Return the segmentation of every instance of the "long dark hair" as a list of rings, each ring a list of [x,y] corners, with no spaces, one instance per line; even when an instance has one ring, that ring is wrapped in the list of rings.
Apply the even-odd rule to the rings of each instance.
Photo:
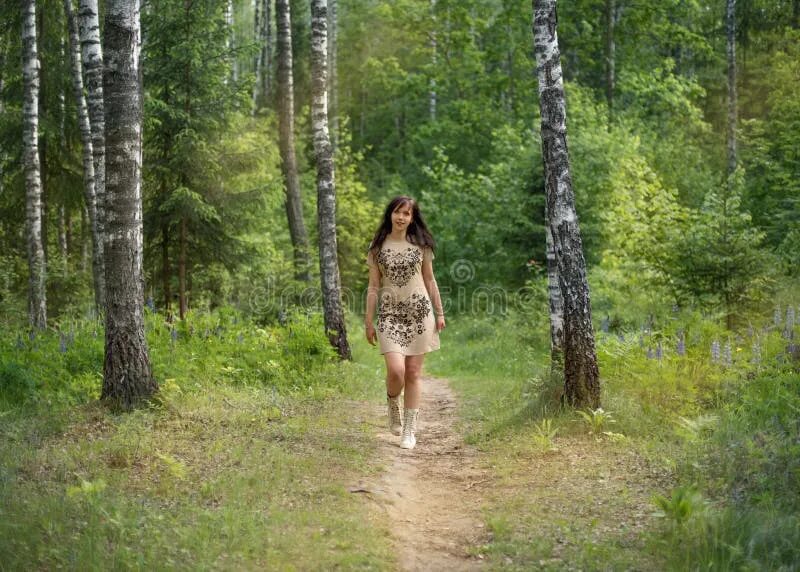
[[[412,213],[412,221],[407,230],[406,235],[406,239],[412,244],[422,247],[429,247],[435,251],[435,241],[432,235],[428,229],[418,205],[414,199],[408,196],[402,195],[394,198],[390,201],[385,210],[381,223],[376,232],[370,246],[370,250],[376,253],[379,251],[385,239],[392,231],[391,214],[401,206],[410,206]]]

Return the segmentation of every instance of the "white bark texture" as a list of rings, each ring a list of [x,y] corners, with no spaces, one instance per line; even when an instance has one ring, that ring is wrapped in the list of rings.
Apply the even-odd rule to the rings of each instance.
[[[87,95],[87,105],[92,136],[92,148],[94,172],[95,220],[92,224],[99,236],[100,263],[104,266],[105,260],[102,251],[105,239],[104,235],[105,221],[105,123],[103,88],[103,55],[101,46],[98,5],[97,0],[79,0],[78,19],[82,58],[83,80]],[[105,285],[103,285],[99,300],[101,309],[105,304]],[[104,268],[101,276],[105,275]]]
[[[102,398],[126,410],[157,391],[157,384],[152,375],[144,326],[144,306],[139,241],[141,234],[141,162],[142,96],[139,71],[140,29],[139,0],[109,0],[106,5],[104,36],[105,55],[103,81],[107,155],[105,259],[106,296],[104,377]]]
[[[279,145],[282,162],[281,167],[285,185],[286,199],[285,203],[289,228],[294,251],[295,274],[298,279],[308,281],[308,238],[304,222],[293,132],[294,122],[294,103],[292,65],[292,48],[290,0],[275,0],[278,41],[277,51],[278,61],[278,101],[279,123]]]
[[[338,0],[329,0],[328,58],[328,113],[332,145],[335,153],[338,143],[339,137],[338,96],[338,78],[337,55],[338,27]]]
[[[84,197],[91,230],[92,256],[92,270],[95,299],[95,306],[98,313],[102,312],[104,300],[103,239],[99,231],[97,223],[97,201],[95,189],[94,159],[91,127],[88,112],[87,102],[84,92],[80,46],[80,42],[78,32],[77,19],[72,7],[72,0],[64,0],[64,7],[69,33],[69,43],[71,59],[73,89],[76,100],[79,130],[83,146],[83,171]]]
[[[330,341],[342,359],[351,359],[351,353],[347,338],[341,299],[341,290],[337,251],[336,218],[336,199],[333,151],[329,135],[327,111],[327,0],[311,0],[312,36],[311,49],[312,103],[312,124],[314,147],[317,169],[317,206],[319,234],[319,255],[322,293],[323,297],[325,329]]]
[[[547,205],[545,205],[546,260],[548,279],[549,304],[550,312],[551,356],[552,368],[559,368],[563,366],[563,303],[559,284],[558,269],[554,244],[547,211]]]
[[[600,401],[600,384],[594,340],[588,285],[571,179],[566,134],[566,110],[557,34],[556,0],[533,0],[534,18],[533,26],[535,55],[537,67],[547,211],[554,248],[563,308],[565,398],[572,406],[597,408]]]
[[[33,329],[46,329],[46,292],[45,288],[46,268],[42,236],[42,192],[38,143],[39,81],[39,62],[37,49],[35,0],[24,0],[22,4],[23,20],[22,40],[24,93],[23,108],[23,157],[25,176],[26,198],[26,235],[29,272],[29,322]]]

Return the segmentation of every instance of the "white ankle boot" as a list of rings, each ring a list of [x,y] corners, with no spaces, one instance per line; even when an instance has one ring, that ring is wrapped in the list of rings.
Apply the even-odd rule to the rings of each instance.
[[[392,397],[387,396],[387,408],[388,422],[390,430],[393,434],[398,436],[401,435],[402,429],[401,415],[399,401],[399,394],[398,396]]]
[[[404,449],[414,449],[416,442],[415,436],[417,417],[418,417],[419,409],[404,409],[405,416],[400,447]]]

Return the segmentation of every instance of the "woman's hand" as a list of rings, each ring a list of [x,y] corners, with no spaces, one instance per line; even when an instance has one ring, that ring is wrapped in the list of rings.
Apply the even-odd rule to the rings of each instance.
[[[369,343],[374,346],[376,345],[377,335],[374,327],[372,323],[366,323],[365,326],[366,334],[366,338]]]
[[[436,327],[437,331],[442,331],[445,327],[445,320],[444,315],[438,315],[436,318]]]

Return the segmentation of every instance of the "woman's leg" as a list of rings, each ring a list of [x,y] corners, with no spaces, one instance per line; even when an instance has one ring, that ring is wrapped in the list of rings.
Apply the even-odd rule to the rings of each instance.
[[[387,395],[391,397],[395,397],[399,395],[403,389],[404,385],[405,371],[405,364],[404,357],[401,353],[395,352],[389,352],[384,354],[387,372],[386,381]]]
[[[404,403],[404,407],[408,409],[415,409],[419,408],[422,390],[421,373],[425,354],[419,354],[421,355],[405,356],[404,380],[405,386]]]

